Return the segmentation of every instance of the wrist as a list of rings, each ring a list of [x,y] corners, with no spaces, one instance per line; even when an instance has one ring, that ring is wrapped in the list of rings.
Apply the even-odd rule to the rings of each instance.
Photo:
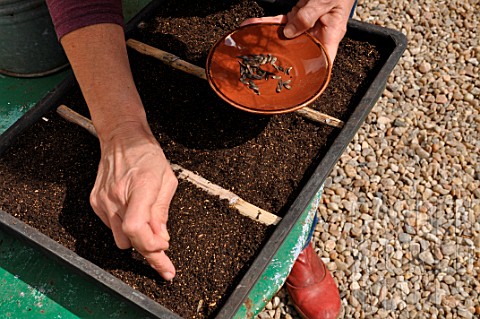
[[[131,142],[147,141],[156,142],[156,141],[150,129],[146,120],[130,117],[126,117],[119,121],[113,121],[100,129],[96,129],[102,149],[107,145],[116,144],[133,143]]]

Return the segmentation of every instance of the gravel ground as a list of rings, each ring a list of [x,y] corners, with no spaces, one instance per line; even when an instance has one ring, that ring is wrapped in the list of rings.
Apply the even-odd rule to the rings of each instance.
[[[342,318],[480,318],[480,86],[479,71],[480,51],[479,18],[480,6],[478,0],[360,1],[354,18],[402,31],[408,37],[408,48],[390,77],[384,93],[327,180],[322,204],[319,209],[320,222],[316,230],[314,241],[317,252],[323,258],[338,284],[342,300]],[[287,291],[283,288],[258,317],[263,318],[299,318],[288,298]]]

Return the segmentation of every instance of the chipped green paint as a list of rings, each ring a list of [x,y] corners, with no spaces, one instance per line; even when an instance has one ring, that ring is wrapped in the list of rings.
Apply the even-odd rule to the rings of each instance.
[[[0,135],[4,132],[26,113],[52,89],[65,78],[68,71],[65,70],[59,73],[39,78],[31,78],[27,79],[23,78],[16,78],[0,75]]]
[[[262,274],[259,281],[255,285],[250,292],[246,302],[242,305],[235,315],[234,319],[254,318],[265,306],[273,297],[283,285],[296,259],[305,245],[323,192],[323,185],[313,198],[299,220],[294,226],[270,263]]]
[[[27,245],[0,229],[0,300],[1,318],[28,319],[32,318],[73,319],[81,318],[101,319],[106,318],[110,319],[149,318],[143,311],[120,299],[115,295],[100,286],[97,282],[79,275],[60,263],[54,261],[36,249]]]

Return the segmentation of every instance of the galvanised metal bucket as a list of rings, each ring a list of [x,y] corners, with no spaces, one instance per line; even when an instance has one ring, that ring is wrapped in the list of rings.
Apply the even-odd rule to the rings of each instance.
[[[61,69],[68,64],[68,61],[59,42],[58,42],[45,0],[0,0],[0,73],[11,76],[22,77],[34,77],[46,75],[53,73]]]

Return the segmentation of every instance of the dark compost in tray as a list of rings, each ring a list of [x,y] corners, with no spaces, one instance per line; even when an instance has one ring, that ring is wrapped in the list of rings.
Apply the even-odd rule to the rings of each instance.
[[[214,315],[247,268],[268,236],[270,229],[239,215],[219,200],[208,195],[185,182],[181,182],[171,206],[169,228],[172,239],[169,254],[177,268],[178,276],[172,283],[166,283],[133,251],[116,249],[110,232],[93,213],[87,200],[94,182],[99,156],[98,141],[79,128],[50,113],[24,133],[0,160],[0,209],[10,213],[85,258],[91,261],[171,310],[186,318],[202,318]],[[278,215],[284,214],[314,167],[326,151],[339,130],[308,121],[294,114],[266,117],[241,112],[225,104],[211,91],[206,82],[170,68],[153,59],[129,52],[135,80],[145,105],[150,124],[168,159],[236,193],[249,202]],[[176,1],[161,7],[156,17],[142,23],[134,38],[175,54],[188,61],[203,66],[210,46],[224,33],[236,27],[247,17],[263,15],[262,8],[251,1],[237,1],[230,5],[214,1]],[[345,121],[362,94],[381,57],[379,49],[368,43],[346,37],[341,43],[328,88],[312,107]],[[83,114],[89,114],[77,88],[66,98],[65,103]],[[197,311],[200,300],[203,306]]]

